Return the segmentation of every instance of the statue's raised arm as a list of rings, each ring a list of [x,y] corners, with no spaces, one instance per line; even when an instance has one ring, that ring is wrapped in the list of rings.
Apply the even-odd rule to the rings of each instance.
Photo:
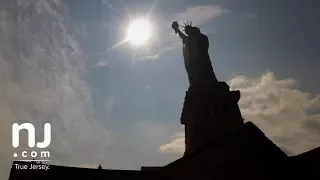
[[[174,29],[175,33],[178,33],[182,40],[185,40],[187,37],[185,34],[180,31],[178,22],[176,21],[175,20],[172,24],[172,28]]]
[[[174,21],[172,24],[172,28],[173,28],[176,34],[177,32],[183,41],[183,52],[185,67],[188,75],[190,86],[197,85],[206,85],[218,82],[213,71],[211,64],[210,58],[208,52],[209,44],[208,37],[201,33],[199,28],[192,26],[192,23],[185,24],[184,29],[185,34],[180,31],[178,22]]]

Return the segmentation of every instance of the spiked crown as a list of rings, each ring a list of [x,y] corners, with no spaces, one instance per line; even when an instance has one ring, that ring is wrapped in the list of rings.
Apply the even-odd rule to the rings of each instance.
[[[186,31],[184,32],[189,31],[190,31],[190,29],[192,28],[192,24],[191,20],[189,24],[188,20],[186,24],[185,22],[183,28],[184,26],[184,30],[182,31]]]

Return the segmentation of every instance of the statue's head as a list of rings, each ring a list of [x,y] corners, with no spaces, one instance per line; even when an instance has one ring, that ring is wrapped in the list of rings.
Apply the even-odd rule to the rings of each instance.
[[[189,23],[187,20],[187,24],[185,23],[184,22],[185,27],[184,25],[184,30],[187,35],[192,35],[198,33],[200,33],[200,29],[196,27],[194,27],[193,28],[192,23],[191,21],[189,25]]]

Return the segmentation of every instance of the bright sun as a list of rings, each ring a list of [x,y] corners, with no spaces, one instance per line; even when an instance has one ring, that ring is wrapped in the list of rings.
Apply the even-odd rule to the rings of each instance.
[[[129,40],[132,44],[139,45],[143,45],[147,43],[151,35],[151,27],[149,22],[145,19],[138,19],[131,22],[127,30],[127,40]]]

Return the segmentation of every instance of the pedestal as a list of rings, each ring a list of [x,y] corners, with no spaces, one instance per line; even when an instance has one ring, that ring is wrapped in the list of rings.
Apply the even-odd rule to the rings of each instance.
[[[229,91],[229,86],[224,82],[220,82],[214,85],[204,86],[190,86],[186,94],[181,117],[181,124],[185,125],[185,140],[186,146],[185,155],[195,152],[199,149],[208,145],[209,145],[222,136],[226,135],[237,129],[244,123],[237,103],[240,98],[240,91]]]

